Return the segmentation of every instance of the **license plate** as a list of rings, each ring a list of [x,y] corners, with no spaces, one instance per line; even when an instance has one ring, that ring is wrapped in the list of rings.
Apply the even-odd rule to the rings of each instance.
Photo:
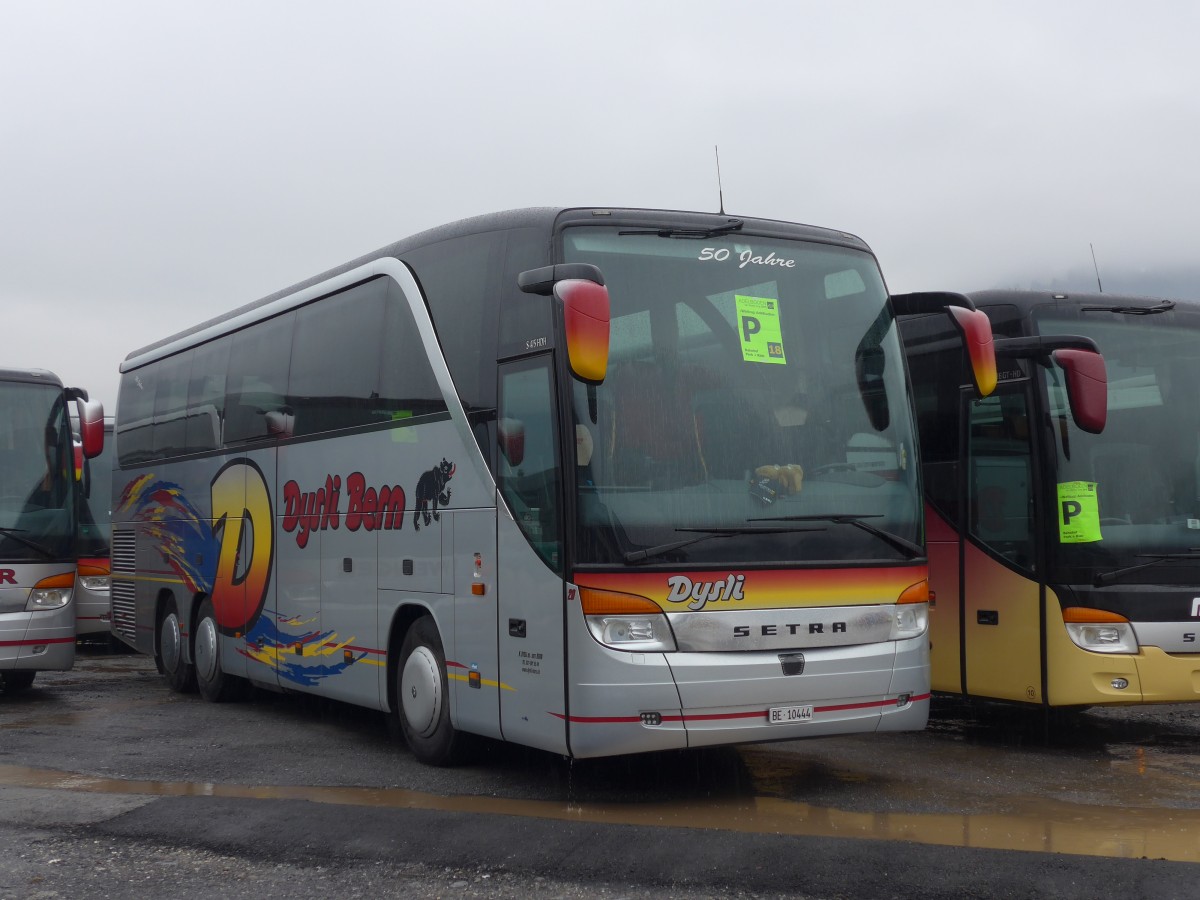
[[[771,708],[768,711],[769,724],[788,724],[811,720],[813,716],[813,706],[795,706]]]

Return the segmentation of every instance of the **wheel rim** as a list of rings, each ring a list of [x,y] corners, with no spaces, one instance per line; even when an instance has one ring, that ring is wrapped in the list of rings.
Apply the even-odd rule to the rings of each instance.
[[[437,660],[428,647],[420,646],[413,651],[405,662],[400,683],[401,702],[405,719],[411,729],[421,737],[428,737],[435,731],[440,718],[442,703],[441,679]]]
[[[181,637],[178,618],[175,612],[171,612],[163,620],[160,630],[160,652],[164,670],[174,674],[178,669],[181,657]]]
[[[211,618],[205,617],[199,623],[195,638],[195,661],[198,676],[207,682],[211,682],[215,676],[217,671],[219,658],[218,638],[215,623]]]

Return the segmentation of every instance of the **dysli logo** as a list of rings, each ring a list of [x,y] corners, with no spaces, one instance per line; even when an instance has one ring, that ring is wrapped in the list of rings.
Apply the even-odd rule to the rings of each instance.
[[[669,577],[668,582],[670,592],[667,599],[672,603],[680,603],[690,601],[687,607],[693,611],[703,609],[708,602],[735,600],[742,600],[745,575],[729,574],[725,580],[713,582],[704,581],[694,582],[688,577],[680,575]]]

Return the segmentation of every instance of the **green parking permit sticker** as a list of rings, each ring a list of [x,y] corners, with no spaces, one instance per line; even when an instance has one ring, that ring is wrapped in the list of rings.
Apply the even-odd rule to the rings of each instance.
[[[1077,481],[1057,484],[1058,497],[1060,542],[1065,544],[1102,541],[1096,487],[1096,483]]]
[[[773,299],[735,295],[735,300],[742,354],[744,361],[777,364],[787,364],[783,348],[777,300]]]
[[[398,443],[418,443],[416,431],[410,427],[403,427],[391,430],[392,441]],[[412,411],[393,411],[391,417],[393,422],[399,422],[412,417]]]

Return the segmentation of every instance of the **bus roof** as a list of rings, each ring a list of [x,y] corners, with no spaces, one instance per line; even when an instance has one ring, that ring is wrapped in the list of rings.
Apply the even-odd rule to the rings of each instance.
[[[208,340],[223,333],[219,326],[239,318],[243,324],[248,313],[377,259],[401,256],[408,251],[464,235],[517,228],[539,228],[545,230],[548,247],[556,225],[604,222],[645,227],[663,224],[664,217],[669,217],[670,225],[702,229],[740,219],[744,224],[739,233],[752,233],[760,236],[801,239],[853,248],[870,253],[870,248],[861,238],[842,231],[776,220],[705,212],[607,207],[538,207],[491,213],[444,224],[405,238],[259,299],[212,318],[129,353],[121,367],[124,372],[134,360],[167,346],[201,334]]]
[[[47,370],[41,369],[20,369],[0,368],[0,382],[17,382],[41,384],[61,389],[63,384],[57,375]]]
[[[968,297],[979,307],[1002,305],[1011,305],[1024,312],[1043,306],[1060,305],[1070,308],[1077,308],[1081,306],[1092,306],[1108,308],[1116,306],[1128,307],[1152,307],[1163,302],[1164,298],[1139,295],[1108,293],[1065,291],[993,289],[966,293]],[[1183,301],[1173,298],[1177,302],[1191,303],[1195,301]]]

